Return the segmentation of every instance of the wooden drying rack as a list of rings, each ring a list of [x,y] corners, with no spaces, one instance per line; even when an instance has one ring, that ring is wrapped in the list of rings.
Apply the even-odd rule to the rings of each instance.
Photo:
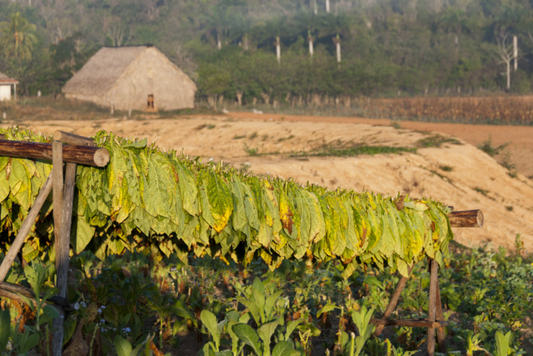
[[[53,187],[53,199],[54,243],[56,258],[56,286],[60,292],[49,300],[58,310],[60,317],[54,319],[52,349],[54,356],[61,356],[63,343],[65,311],[71,311],[72,307],[67,298],[68,285],[67,284],[74,191],[77,164],[104,167],[109,161],[109,153],[106,149],[94,146],[94,140],[89,138],[59,131],[55,131],[52,143],[41,143],[18,141],[6,141],[4,134],[0,139],[0,156],[36,159],[41,160],[51,160],[53,167],[51,172],[38,194],[15,239],[0,266],[0,296],[24,303],[18,292],[35,302],[32,290],[25,287],[4,282],[7,275],[29,232],[34,224],[45,201]],[[63,175],[63,168],[66,162],[65,177]]]
[[[3,282],[9,271],[44,203],[53,187],[53,211],[57,280],[58,295],[48,299],[59,311],[61,317],[54,319],[53,344],[53,356],[62,356],[63,335],[64,331],[63,326],[65,311],[71,311],[72,307],[67,298],[67,283],[74,189],[77,164],[105,167],[109,161],[109,153],[106,149],[95,147],[92,139],[56,130],[52,144],[17,141],[7,141],[0,135],[0,156],[36,159],[41,160],[52,160],[53,167],[62,167],[66,162],[65,177],[63,177],[63,169],[53,169],[38,194],[15,239],[0,266],[0,296],[24,303],[18,292],[34,301],[33,291],[25,287]],[[438,279],[438,263],[430,258],[430,282],[428,318],[424,320],[412,319],[396,320],[388,319],[394,310],[409,277],[402,276],[381,319],[372,319],[371,323],[377,326],[373,336],[378,337],[386,326],[428,327],[428,355],[433,356],[435,347],[435,330],[436,328],[440,352],[446,352],[444,328],[449,322],[444,321]],[[451,212],[448,216],[452,227],[483,227],[483,215],[481,210]],[[412,271],[414,265],[409,267],[408,274]]]
[[[397,304],[403,290],[409,277],[402,276],[384,313],[381,319],[372,319],[371,323],[377,326],[373,336],[379,337],[385,326],[394,326],[423,327],[428,328],[428,332],[427,345],[428,355],[433,356],[435,352],[435,328],[437,331],[437,336],[440,352],[446,353],[445,336],[445,332],[444,327],[449,325],[449,322],[444,320],[438,278],[438,263],[433,259],[429,259],[430,281],[429,296],[428,315],[428,319],[407,319],[399,320],[389,319]],[[481,210],[451,212],[448,216],[451,227],[482,227],[484,222],[484,218]],[[408,268],[408,275],[410,275],[414,266],[414,264]]]

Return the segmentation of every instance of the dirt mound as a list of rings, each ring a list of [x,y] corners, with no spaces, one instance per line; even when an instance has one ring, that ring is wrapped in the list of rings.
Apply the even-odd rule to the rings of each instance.
[[[157,140],[159,146],[180,151],[193,156],[200,156],[207,160],[223,161],[257,174],[267,174],[293,179],[303,184],[307,182],[320,184],[332,189],[340,187],[358,191],[367,190],[393,195],[400,193],[418,197],[430,197],[444,202],[458,210],[482,209],[485,215],[485,226],[480,229],[455,229],[456,241],[468,246],[488,244],[514,249],[516,235],[520,233],[527,251],[533,251],[533,182],[519,174],[514,177],[491,157],[466,142],[448,136],[387,126],[374,126],[365,124],[321,122],[317,119],[310,122],[300,122],[270,118],[270,115],[264,115],[262,120],[236,119],[232,117],[203,117],[157,120],[106,120],[86,122],[70,121],[24,122],[37,131],[51,133],[58,129],[89,136],[103,128],[122,136],[147,137],[151,141]],[[351,156],[357,153],[376,153],[385,148],[403,152],[399,153]]]

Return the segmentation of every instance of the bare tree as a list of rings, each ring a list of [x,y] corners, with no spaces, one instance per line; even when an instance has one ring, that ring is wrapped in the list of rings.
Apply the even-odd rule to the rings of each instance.
[[[501,38],[497,38],[497,42],[498,46],[497,53],[500,59],[500,64],[506,64],[506,73],[502,73],[506,75],[506,89],[509,90],[511,81],[510,79],[511,69],[511,63],[514,57],[513,54],[513,44],[507,44],[507,40],[508,36],[507,34],[501,34]]]
[[[122,24],[118,23],[112,23],[108,28],[108,29],[105,34],[111,41],[113,46],[115,47],[119,47],[123,46],[127,42],[129,38],[126,34],[126,30],[124,26]]]
[[[198,79],[198,75],[196,71],[198,67],[191,53],[185,48],[178,44],[175,48],[172,58],[173,62],[186,74],[193,80],[195,81]]]

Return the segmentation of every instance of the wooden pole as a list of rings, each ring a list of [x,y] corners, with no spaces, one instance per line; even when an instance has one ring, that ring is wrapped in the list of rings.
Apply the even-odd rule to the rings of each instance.
[[[440,291],[438,279],[437,278],[436,287],[436,316],[437,320],[441,321],[444,320]],[[445,332],[444,327],[442,324],[441,326],[437,328],[437,338],[439,347],[439,351],[442,353],[446,353]]]
[[[435,260],[431,259],[430,262],[430,287],[429,296],[428,317],[428,321],[431,323],[435,322],[436,318],[436,294],[438,275],[438,265]],[[435,346],[435,327],[432,326],[428,328],[427,348],[429,356],[434,356]]]
[[[63,143],[59,141],[53,141],[52,145],[53,149],[53,205],[54,234],[55,240],[54,244],[55,252],[56,271],[62,268],[61,249],[61,227],[63,200]],[[64,328],[64,312],[62,308],[58,306],[59,317],[54,319],[53,324],[53,344],[52,348],[53,352],[53,356],[61,356],[62,352]],[[57,273],[57,278],[56,285],[59,281],[59,273]]]
[[[27,142],[19,141],[10,141],[0,140],[0,156],[4,156],[45,160],[53,160],[52,144],[46,143]],[[109,153],[105,148],[84,146],[66,145],[63,149],[63,161],[92,166],[103,167],[109,162]]]
[[[59,252],[56,251],[57,287],[59,290],[59,296],[65,298],[67,297],[67,284],[70,244],[70,239],[72,220],[72,216],[74,192],[76,172],[76,163],[67,163],[65,179],[65,184],[63,194],[63,200],[59,246]]]
[[[18,293],[25,296],[29,298],[35,298],[34,292],[30,289],[19,285],[12,284],[5,282],[0,282],[0,290],[9,292]],[[49,298],[48,300],[53,303],[59,305],[63,306],[67,310],[73,310],[71,305],[66,298],[62,298],[56,295]],[[40,296],[41,300],[43,298],[45,293],[41,293]]]
[[[53,169],[40,191],[35,200],[14,241],[2,262],[0,266],[0,282],[3,282],[9,271],[28,234],[33,226],[38,215],[52,188],[52,178],[54,170]]]
[[[53,137],[55,141],[59,141],[68,144],[78,146],[94,146],[94,141],[93,139],[58,130],[54,132]]]
[[[2,297],[10,299],[16,301],[20,304],[26,304],[26,302],[21,296],[16,293],[9,291],[5,291],[7,290],[0,289],[0,297]],[[35,299],[32,297],[28,297],[33,304],[34,307],[38,306],[37,305]]]
[[[402,276],[385,311],[383,316],[383,320],[389,318],[396,306],[408,279],[408,277]],[[379,337],[383,330],[386,325],[384,324],[379,324],[376,329],[374,333],[374,337]],[[408,275],[410,275],[414,266],[414,264],[408,268]]]
[[[484,223],[484,218],[483,214],[481,210],[470,210],[468,211],[461,211],[451,212],[448,216],[450,223],[451,227],[482,227]]]
[[[380,326],[397,326],[420,327],[424,327],[428,328],[430,327],[437,328],[449,325],[449,322],[445,321],[438,320],[434,322],[431,322],[427,320],[420,319],[403,319],[399,320],[385,319],[372,319],[369,323]]]

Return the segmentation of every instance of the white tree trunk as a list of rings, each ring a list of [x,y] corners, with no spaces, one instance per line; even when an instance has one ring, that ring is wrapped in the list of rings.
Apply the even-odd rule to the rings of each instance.
[[[326,8],[326,12],[329,13],[330,11],[330,0],[326,0],[325,4]]]
[[[308,40],[309,44],[309,51],[310,57],[313,57],[314,52],[313,41],[314,40],[310,39]]]
[[[341,61],[341,46],[340,41],[337,41],[336,46],[337,62],[340,63]]]
[[[279,65],[281,62],[281,55],[280,42],[280,38],[278,37],[276,37],[276,55],[278,63]]]
[[[507,66],[507,90],[511,89],[510,88],[510,78],[511,66],[511,62],[510,60],[506,62]]]
[[[518,67],[518,49],[517,40],[517,36],[513,36],[513,49],[514,67],[514,71],[517,71]]]
[[[244,37],[243,42],[244,49],[247,50],[249,49],[248,37],[245,33]]]
[[[221,49],[222,45],[221,39],[219,37],[217,43],[217,44],[219,51]]]

